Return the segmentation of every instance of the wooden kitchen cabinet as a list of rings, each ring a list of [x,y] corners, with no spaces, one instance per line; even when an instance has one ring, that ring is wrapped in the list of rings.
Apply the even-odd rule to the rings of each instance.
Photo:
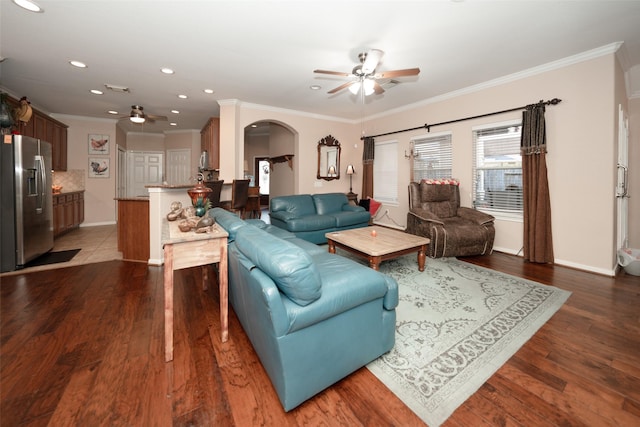
[[[84,220],[84,191],[70,193],[54,194],[52,202],[53,206],[53,225],[54,237],[58,236],[79,227]]]
[[[209,163],[208,169],[219,169],[219,162],[220,154],[219,156],[220,136],[220,125],[219,118],[215,117],[211,117],[201,131],[201,151],[208,151]]]
[[[32,116],[30,122],[15,125],[16,130],[22,135],[33,137],[48,142],[52,144],[52,169],[56,171],[67,171],[67,125],[52,118],[32,107]],[[11,97],[7,97],[7,102],[11,109],[15,108],[19,105],[19,101]]]

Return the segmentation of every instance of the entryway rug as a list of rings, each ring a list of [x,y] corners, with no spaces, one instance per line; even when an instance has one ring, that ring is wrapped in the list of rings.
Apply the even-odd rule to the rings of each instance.
[[[368,368],[430,427],[439,426],[513,355],[566,301],[570,292],[465,263],[454,258],[427,259],[425,271],[419,273],[415,254],[381,263],[380,270],[396,279],[399,285],[399,305],[396,310],[396,342],[392,351],[369,364]]]
[[[49,252],[31,261],[25,265],[25,268],[30,267],[46,265],[58,263],[67,262],[71,260],[81,249],[71,249],[73,250],[55,251]]]

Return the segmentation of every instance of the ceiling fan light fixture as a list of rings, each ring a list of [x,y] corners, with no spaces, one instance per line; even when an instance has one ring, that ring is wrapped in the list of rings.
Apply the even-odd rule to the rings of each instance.
[[[136,113],[133,113],[130,117],[130,121],[134,123],[140,124],[145,122],[145,118]]]
[[[361,84],[360,82],[357,82],[349,86],[349,90],[352,94],[357,95],[359,91]]]
[[[364,92],[365,92],[365,96],[368,96],[374,93],[375,89],[374,88],[375,83],[374,80],[370,79],[365,79],[362,84]]]

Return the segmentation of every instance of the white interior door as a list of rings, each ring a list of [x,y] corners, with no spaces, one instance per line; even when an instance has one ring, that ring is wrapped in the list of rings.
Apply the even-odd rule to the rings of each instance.
[[[628,247],[628,209],[629,211],[628,200],[629,196],[628,189],[628,139],[629,135],[628,124],[628,119],[620,104],[619,107],[619,121],[618,144],[618,163],[617,165],[618,173],[616,189],[617,207],[617,248]]]
[[[117,148],[117,180],[116,197],[125,197],[126,193],[126,185],[127,187],[126,179],[127,175],[126,160],[126,151],[122,147],[118,145]]]
[[[191,149],[173,149],[171,150],[167,150],[166,171],[166,179],[169,184],[177,185],[182,184],[189,184],[191,175]]]
[[[162,184],[163,178],[163,160],[164,156],[162,152],[138,152],[130,151],[127,156],[128,170],[128,182],[127,189],[128,197],[133,197],[148,196],[148,191],[145,186],[148,185],[157,185]]]

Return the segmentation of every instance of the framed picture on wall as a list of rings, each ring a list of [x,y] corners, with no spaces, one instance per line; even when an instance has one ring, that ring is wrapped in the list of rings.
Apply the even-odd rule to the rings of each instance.
[[[109,155],[109,150],[110,140],[109,135],[93,134],[88,134],[88,151],[89,155]]]
[[[102,157],[89,157],[88,162],[89,162],[88,173],[88,178],[109,178],[110,174],[110,159]]]

